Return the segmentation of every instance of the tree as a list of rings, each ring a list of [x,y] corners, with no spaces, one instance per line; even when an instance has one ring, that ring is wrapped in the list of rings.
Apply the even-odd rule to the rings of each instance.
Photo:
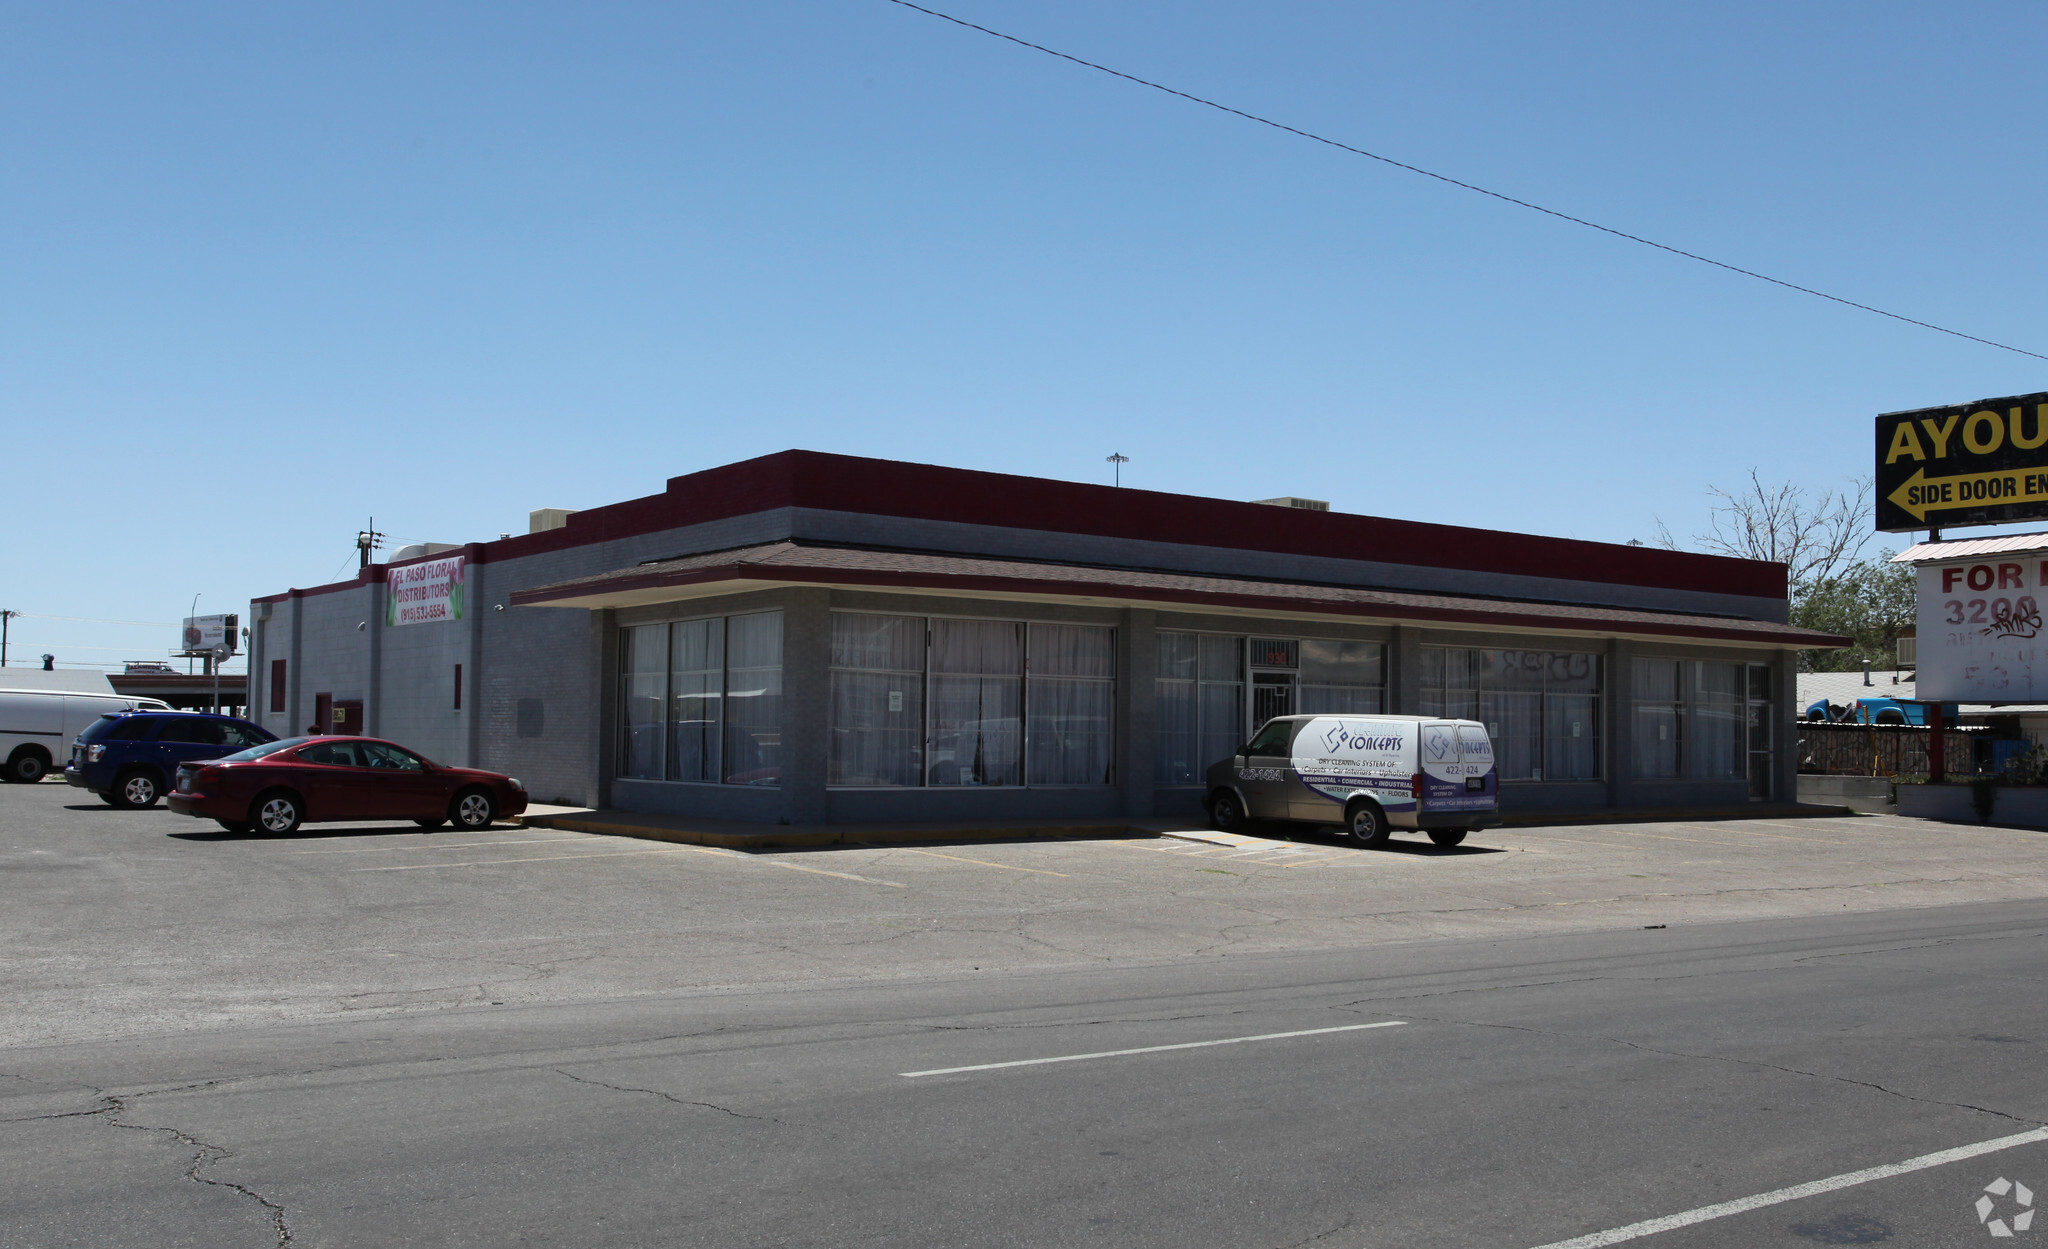
[[[1871,537],[1870,522],[1872,478],[1858,479],[1847,491],[1812,493],[1790,482],[1767,487],[1752,468],[1748,487],[1735,492],[1712,486],[1709,531],[1693,536],[1696,548],[1709,553],[1786,564],[1792,586],[1828,579],[1855,561]],[[1680,548],[1660,519],[1658,525],[1660,544],[1671,550]]]
[[[1861,555],[1871,538],[1870,515],[1871,478],[1858,479],[1848,490],[1813,492],[1790,483],[1766,485],[1752,468],[1747,487],[1732,491],[1712,486],[1709,531],[1693,535],[1694,548],[1710,553],[1786,564],[1792,604],[1790,618],[1795,625],[1853,637],[1854,645],[1840,650],[1808,650],[1801,653],[1801,667],[1809,671],[1852,671],[1868,660],[1874,667],[1893,668],[1898,636],[1916,620],[1914,572],[1890,563],[1890,550],[1868,559]],[[1680,547],[1660,520],[1659,543],[1672,550]]]
[[[1854,646],[1838,650],[1809,650],[1801,653],[1802,667],[1809,671],[1852,671],[1869,662],[1873,668],[1889,669],[1896,666],[1897,642],[1903,631],[1913,626],[1916,618],[1916,583],[1913,568],[1888,562],[1892,552],[1884,551],[1872,559],[1857,560],[1833,576],[1794,585],[1790,620],[1794,625],[1853,637]]]

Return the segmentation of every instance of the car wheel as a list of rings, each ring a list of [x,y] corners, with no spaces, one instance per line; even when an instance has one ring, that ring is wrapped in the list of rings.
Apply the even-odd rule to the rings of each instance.
[[[489,827],[495,818],[495,805],[489,794],[482,790],[473,789],[459,793],[451,805],[450,818],[456,826],[465,830],[481,830]]]
[[[219,819],[215,822],[225,831],[234,834],[246,834],[252,831],[252,826],[249,822]]]
[[[39,782],[49,769],[48,761],[38,749],[25,747],[18,750],[7,761],[4,772],[5,780],[12,783],[31,784]]]
[[[1907,722],[1903,712],[1892,709],[1888,709],[1877,713],[1876,723],[1882,725],[1903,725]]]
[[[266,833],[279,836],[292,834],[300,827],[304,815],[301,802],[297,795],[283,791],[274,791],[259,797],[252,806],[252,825]]]
[[[1387,843],[1390,833],[1384,814],[1378,806],[1369,800],[1360,800],[1353,803],[1346,812],[1346,828],[1349,836],[1356,844],[1369,847],[1378,847]]]
[[[1469,830],[1458,828],[1428,829],[1428,836],[1433,843],[1440,847],[1454,847],[1462,843]]]
[[[117,776],[112,793],[112,804],[121,809],[145,809],[154,805],[161,795],[161,784],[155,774],[145,769],[135,769]]]
[[[1231,833],[1242,833],[1249,822],[1238,797],[1227,790],[1215,796],[1210,803],[1209,815],[1212,827],[1219,831]]]
[[[430,831],[441,827],[447,822],[445,818],[434,818],[430,819],[415,819],[413,822],[422,829]]]

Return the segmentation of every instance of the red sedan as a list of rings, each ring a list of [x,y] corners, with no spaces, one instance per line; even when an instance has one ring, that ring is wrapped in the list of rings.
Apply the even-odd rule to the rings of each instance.
[[[377,738],[323,737],[281,739],[213,760],[181,764],[167,804],[174,813],[213,819],[230,832],[262,831],[281,836],[295,831],[302,822],[409,819],[426,829],[451,822],[465,830],[485,829],[500,815],[517,815],[527,808],[527,794],[519,781],[498,773],[438,765],[401,746]]]

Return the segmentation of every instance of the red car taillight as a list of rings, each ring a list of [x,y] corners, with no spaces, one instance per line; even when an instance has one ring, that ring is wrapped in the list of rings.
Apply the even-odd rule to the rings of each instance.
[[[1416,773],[1411,776],[1411,796],[1418,800],[1423,796],[1424,774]]]
[[[194,783],[199,784],[209,784],[218,780],[222,774],[222,769],[215,767],[202,767],[194,775]]]

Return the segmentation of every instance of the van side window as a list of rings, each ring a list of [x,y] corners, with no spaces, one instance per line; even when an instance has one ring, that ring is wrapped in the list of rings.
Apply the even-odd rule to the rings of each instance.
[[[1247,755],[1276,756],[1286,753],[1293,723],[1288,721],[1276,721],[1267,725],[1246,748]]]

